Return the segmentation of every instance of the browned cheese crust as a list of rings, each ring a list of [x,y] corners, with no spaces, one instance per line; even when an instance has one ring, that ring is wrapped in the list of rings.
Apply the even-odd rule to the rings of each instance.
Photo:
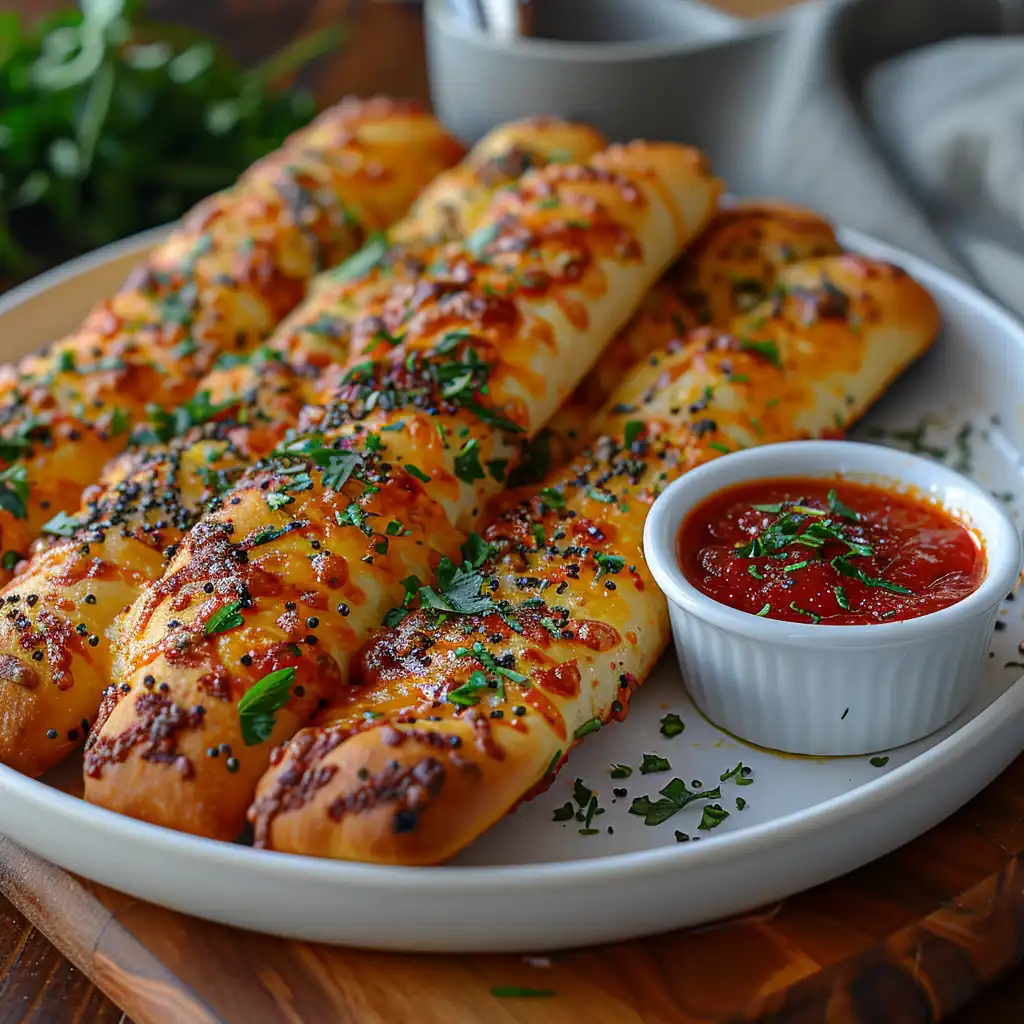
[[[208,198],[186,215],[172,235],[145,258],[117,293],[97,306],[74,334],[0,372],[0,430],[7,467],[0,485],[8,497],[0,509],[0,553],[24,554],[53,514],[77,509],[83,489],[98,480],[104,464],[127,445],[133,425],[145,421],[149,405],[172,411],[193,397],[200,381],[221,356],[251,353],[301,300],[313,275],[356,251],[368,233],[384,229],[405,212],[425,184],[461,157],[461,147],[416,103],[379,99],[342,101],[248,170],[233,187]]]
[[[513,188],[501,190],[472,236],[441,251],[418,279],[398,284],[380,309],[360,362],[332,376],[335,391],[327,405],[307,410],[300,424],[305,433],[262,462],[189,533],[166,571],[119,623],[119,681],[87,745],[86,799],[122,812],[199,834],[228,838],[236,835],[274,744],[286,739],[323,705],[346,699],[351,658],[391,606],[401,606],[443,558],[455,557],[486,501],[500,489],[525,437],[533,436],[570,392],[660,274],[711,216],[719,188],[696,153],[683,147],[636,144],[607,150],[584,164],[557,164],[528,174]],[[269,680],[286,682],[279,704]]]
[[[484,529],[465,590],[479,598],[472,614],[438,614],[428,601],[375,635],[355,662],[348,699],[323,713],[333,725],[303,730],[274,757],[251,813],[258,845],[296,853],[396,864],[433,864],[456,854],[520,801],[548,785],[576,742],[626,715],[630,699],[670,639],[667,607],[643,560],[641,542],[645,516],[653,499],[680,473],[740,447],[843,432],[932,341],[939,327],[936,307],[926,292],[901,270],[853,255],[840,255],[794,264],[781,269],[764,301],[735,319],[729,332],[704,327],[641,363],[593,424],[599,438],[568,466],[552,472],[532,495],[511,504]]]
[[[25,598],[23,627],[0,626],[0,657],[7,656],[10,678],[19,677],[33,653],[21,647],[24,629],[54,636],[46,658],[31,666],[40,681],[32,696],[0,679],[0,760],[34,775],[64,757],[84,736],[113,673],[112,651],[107,631],[116,615],[138,597],[144,584],[158,578],[174,548],[210,500],[229,491],[246,467],[273,450],[295,424],[304,403],[327,386],[320,380],[324,369],[380,339],[378,312],[390,288],[419,274],[455,225],[470,226],[481,217],[480,196],[510,183],[503,170],[511,174],[524,163],[545,165],[553,155],[578,154],[584,159],[599,149],[601,139],[585,126],[535,119],[495,128],[457,167],[438,175],[392,232],[405,240],[397,245],[381,234],[340,267],[320,275],[313,294],[274,332],[268,343],[246,357],[231,353],[230,366],[210,372],[197,387],[200,398],[154,425],[185,432],[169,442],[143,444],[107,465],[98,484],[87,489],[75,517],[63,523],[64,538],[23,566],[23,574],[0,594],[0,601],[16,603]],[[62,664],[64,684],[54,689],[49,665]],[[79,634],[85,638],[63,653],[59,636],[71,641]],[[93,582],[69,590],[66,583],[86,577]]]

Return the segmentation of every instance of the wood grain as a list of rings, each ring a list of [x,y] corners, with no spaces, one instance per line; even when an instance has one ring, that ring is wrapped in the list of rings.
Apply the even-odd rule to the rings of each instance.
[[[1024,959],[1024,757],[982,794],[941,826],[879,862],[751,917],[707,928],[552,957],[549,967],[517,957],[412,957],[289,943],[194,920],[72,878],[0,838],[0,891],[14,902],[0,901],[0,1024],[128,1024],[116,1001],[137,1024],[156,1022],[437,1022],[653,1022],[770,1021],[776,1024],[865,1024],[949,1020],[955,1024],[1015,1024],[1024,1018],[1024,971],[1019,969],[977,1001],[977,994]],[[324,102],[351,90],[428,97],[419,13],[413,6],[337,0],[152,0],[151,12],[212,31],[244,59],[257,59],[294,33],[351,14],[356,45],[321,69],[316,86]],[[718,7],[746,16],[775,12],[791,0],[717,0]],[[556,991],[550,999],[497,999],[490,990],[499,985],[523,985]],[[13,6],[33,13],[62,4],[54,0],[26,0]]]

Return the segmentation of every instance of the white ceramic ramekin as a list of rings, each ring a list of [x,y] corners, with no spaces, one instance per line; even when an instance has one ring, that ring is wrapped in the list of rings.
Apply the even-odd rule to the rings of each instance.
[[[676,651],[690,695],[710,720],[737,737],[770,749],[812,755],[864,754],[903,745],[943,727],[968,704],[986,656],[999,605],[1016,583],[1021,569],[1021,542],[1018,531],[998,501],[963,476],[923,458],[879,446],[839,441],[807,441],[767,446],[732,454],[704,465],[676,481],[655,501],[645,525],[644,548],[648,565],[669,602]],[[753,480],[798,476],[866,482],[929,496],[980,536],[987,556],[987,572],[979,588],[959,603],[918,618],[881,624],[836,626],[784,622],[739,611],[707,597],[688,582],[678,564],[675,541],[684,518],[699,503],[725,487]]]

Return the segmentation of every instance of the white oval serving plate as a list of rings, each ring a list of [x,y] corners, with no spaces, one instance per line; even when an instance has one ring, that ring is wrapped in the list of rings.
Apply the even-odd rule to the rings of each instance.
[[[986,672],[969,707],[941,732],[889,754],[885,765],[860,757],[828,760],[782,757],[743,744],[709,725],[690,704],[672,657],[666,657],[635,699],[627,723],[602,731],[582,744],[552,789],[504,820],[452,863],[436,868],[392,868],[281,855],[174,833],[93,807],[57,788],[61,778],[36,782],[0,766],[0,827],[10,838],[68,870],[144,899],[215,921],[298,938],[398,950],[443,952],[536,951],[623,939],[696,924],[746,911],[835,877],[886,853],[938,823],[984,787],[1024,749],[1024,683],[1018,654],[1024,597],[1003,604]],[[848,231],[845,245],[904,266],[929,288],[942,308],[946,328],[935,350],[908,372],[857,432],[860,437],[908,447],[950,464],[1004,497],[1015,515],[1024,502],[1024,417],[1017,398],[1024,393],[1024,327],[962,282],[909,255]],[[94,299],[114,287],[156,235],[149,233],[74,262],[11,292],[0,303],[1,358],[10,360],[72,329]],[[695,804],[653,828],[627,811],[634,796],[652,795],[675,776],[722,790],[720,805],[731,813],[714,831],[700,831],[701,807]],[[593,819],[597,834],[580,835],[581,822],[554,822],[553,811],[571,800],[576,777],[597,794],[604,812]],[[643,775],[636,768],[647,751],[669,759],[672,771]],[[660,734],[660,720],[668,711],[680,715],[686,730],[670,739]],[[749,786],[719,779],[741,761],[752,770]],[[610,778],[611,762],[634,766],[628,780]],[[676,830],[694,838],[677,842]]]

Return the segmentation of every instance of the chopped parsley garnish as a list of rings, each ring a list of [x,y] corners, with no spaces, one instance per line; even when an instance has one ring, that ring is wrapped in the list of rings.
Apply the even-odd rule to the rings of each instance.
[[[430,476],[418,467],[412,464],[405,464],[404,468],[407,472],[418,480],[423,483],[429,483],[431,480]]]
[[[685,725],[677,713],[668,713],[661,719],[660,726],[660,731],[662,735],[668,738],[673,738],[681,734],[685,729]]]
[[[565,497],[558,491],[550,487],[546,487],[540,491],[541,502],[546,509],[557,510],[565,507],[566,503]]]
[[[253,746],[267,741],[271,736],[276,720],[276,714],[288,701],[296,674],[294,666],[270,672],[259,680],[243,695],[238,704],[238,712],[243,740],[246,746]]]
[[[743,351],[758,353],[766,358],[771,365],[778,369],[783,370],[783,365],[778,347],[776,342],[770,340],[762,341],[758,341],[746,339],[742,339],[740,344]]]
[[[844,588],[840,585],[835,585],[833,588],[836,598],[837,603],[842,610],[849,611],[850,607],[849,601]]]
[[[326,464],[317,462],[323,468],[322,479],[324,487],[340,492],[362,461],[359,453],[342,451],[333,452],[326,460]]]
[[[722,454],[729,454],[733,452],[728,446],[719,442],[708,442],[708,447]]]
[[[41,532],[50,535],[64,537],[73,537],[81,525],[75,518],[70,516],[63,512],[60,512],[41,527]]]
[[[0,459],[7,462],[11,462],[27,453],[32,445],[29,440],[23,433],[12,437],[0,438]]]
[[[642,774],[647,774],[667,771],[671,771],[671,765],[669,761],[659,755],[649,753],[645,753],[642,758],[642,762],[639,769]]]
[[[755,614],[759,617],[763,617],[767,616],[771,609],[770,603],[767,603]]]
[[[294,498],[283,492],[268,492],[266,495],[266,502],[269,507],[274,510],[278,510],[294,502]]]
[[[469,615],[490,612],[495,608],[491,597],[480,593],[484,580],[483,574],[472,567],[457,567],[448,557],[442,556],[436,571],[437,589],[425,585],[418,590],[422,607],[445,612]]]
[[[796,613],[804,616],[810,619],[813,624],[821,623],[821,616],[815,613],[797,606],[795,602],[790,602],[789,608]]]
[[[12,571],[22,559],[23,557],[20,553],[12,550],[9,550],[4,552],[0,560],[0,565],[5,570]]]
[[[335,512],[335,519],[338,524],[344,526],[348,525],[356,527],[367,536],[374,536],[374,530],[367,520],[367,515],[360,506],[351,502],[344,510]]]
[[[720,804],[711,804],[704,807],[700,824],[698,826],[699,830],[709,831],[715,828],[730,816],[730,812],[723,809]]]
[[[473,568],[478,568],[494,553],[494,547],[478,534],[473,532],[468,535],[461,549],[463,559]]]
[[[595,716],[582,724],[574,732],[574,738],[580,739],[589,734],[598,731],[602,726],[602,722],[600,718]]]
[[[751,777],[752,773],[752,769],[744,765],[741,761],[732,769],[720,775],[720,781],[725,782],[733,779],[740,786],[752,785],[754,781]]]
[[[631,766],[623,764],[612,764],[610,767],[610,777],[614,779],[621,779],[630,777],[634,771]]]
[[[626,449],[632,449],[634,443],[639,436],[643,433],[645,426],[644,421],[629,420],[625,425],[624,441]]]
[[[467,706],[477,703],[475,692],[486,687],[495,689],[500,700],[505,698],[504,681],[508,680],[521,685],[528,682],[529,677],[504,666],[500,666],[480,641],[475,641],[470,648],[460,647],[455,650],[456,657],[475,657],[484,667],[484,671],[476,670],[471,674],[466,692],[461,695],[459,700],[452,700],[452,694],[449,694],[449,701]],[[459,694],[465,687],[460,687],[454,694]]]
[[[359,251],[326,273],[333,280],[345,281],[365,276],[373,269],[382,263],[390,248],[386,236],[382,233],[374,233]]]
[[[835,489],[830,489],[827,495],[828,506],[830,514],[834,515],[852,522],[859,522],[861,517],[858,513],[847,506],[839,499]]]
[[[264,527],[258,531],[249,538],[249,547],[254,548],[273,541],[291,532],[291,528],[287,527],[286,528]]]
[[[689,790],[684,782],[679,778],[675,778],[659,791],[661,799],[653,800],[646,796],[638,797],[633,800],[628,813],[643,817],[645,825],[654,826],[662,823],[692,802],[699,800],[720,799],[720,787],[704,792],[696,792]]]
[[[571,801],[568,801],[563,805],[553,811],[553,821],[568,821],[573,819],[575,815],[575,808]]]
[[[474,670],[470,675],[465,683],[456,689],[448,692],[447,698],[448,702],[464,707],[468,707],[477,704],[479,700],[478,691],[490,688],[491,684],[484,672],[480,670]]]
[[[29,497],[29,485],[27,479],[27,471],[24,465],[15,464],[0,472],[0,508],[12,514],[15,518],[22,519],[27,518],[27,504]],[[46,533],[46,526],[42,528]]]
[[[911,590],[898,584],[876,577],[869,576],[862,570],[856,567],[844,556],[837,556],[830,563],[835,569],[844,575],[856,579],[867,587],[881,589],[898,594],[913,594]]]
[[[621,572],[625,564],[625,559],[621,556],[608,554],[600,552],[593,556],[599,567],[598,576],[604,573],[613,575]]]
[[[220,633],[242,625],[244,621],[240,611],[242,606],[240,601],[233,601],[222,606],[212,613],[205,623],[204,631],[207,636]]]
[[[185,434],[190,428],[202,425],[213,420],[222,413],[237,406],[239,401],[233,398],[220,403],[211,403],[209,391],[203,391],[198,393],[191,399],[169,412],[156,405],[150,405],[147,410],[149,418],[149,427],[142,430],[137,437],[142,444],[167,443],[176,437]]]
[[[115,408],[111,415],[109,430],[112,436],[118,436],[126,432],[130,425],[130,419],[127,413],[123,409]]]
[[[883,767],[889,763],[889,756],[877,756],[871,758],[869,762],[873,767]]]
[[[477,480],[484,479],[485,475],[479,459],[479,443],[477,439],[471,437],[464,444],[454,459],[454,468],[456,477],[465,483],[470,484]]]
[[[758,581],[762,581],[765,577],[763,575],[756,566],[750,565],[747,569],[748,574]]]

